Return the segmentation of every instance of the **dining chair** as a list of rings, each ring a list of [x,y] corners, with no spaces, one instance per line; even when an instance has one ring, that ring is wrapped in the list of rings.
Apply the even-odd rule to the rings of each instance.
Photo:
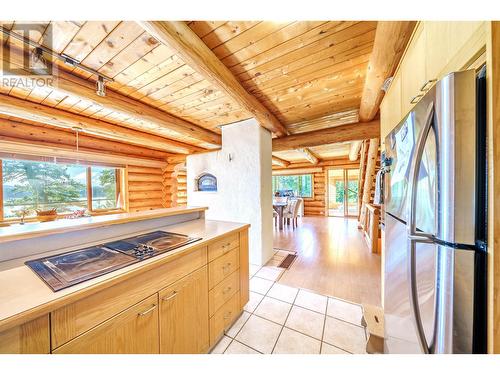
[[[298,214],[301,204],[303,204],[303,200],[301,199],[297,199],[292,201],[291,202],[290,207],[288,212],[287,212],[283,215],[286,220],[287,224],[289,225],[291,220],[292,228],[296,228],[298,225]]]
[[[278,212],[275,211],[277,210],[273,210],[273,217],[274,225],[277,226],[278,224],[278,220],[279,216]]]

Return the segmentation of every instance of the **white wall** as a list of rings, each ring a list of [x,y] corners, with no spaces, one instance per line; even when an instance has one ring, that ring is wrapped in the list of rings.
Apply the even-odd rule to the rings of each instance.
[[[191,206],[209,206],[205,218],[216,220],[231,221],[251,224],[249,235],[250,251],[250,262],[254,264],[264,264],[272,257],[273,232],[272,219],[272,187],[271,134],[260,126],[254,118],[222,127],[222,149],[218,151],[188,156],[186,164],[187,168],[187,203]],[[217,177],[218,183],[218,192],[203,192],[195,191],[196,178],[203,173],[210,173]],[[231,154],[232,161],[228,160]]]

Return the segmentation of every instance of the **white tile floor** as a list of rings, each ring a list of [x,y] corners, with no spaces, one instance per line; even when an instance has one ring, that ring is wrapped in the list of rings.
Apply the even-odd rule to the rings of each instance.
[[[336,354],[365,353],[366,339],[365,329],[360,325],[362,313],[361,306],[349,302],[280,284],[278,280],[283,271],[274,266],[261,267],[250,265],[250,300],[242,314],[213,349],[211,354]]]

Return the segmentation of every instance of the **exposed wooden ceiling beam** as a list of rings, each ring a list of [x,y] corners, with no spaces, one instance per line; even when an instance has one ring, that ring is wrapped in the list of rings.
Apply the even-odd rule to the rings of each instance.
[[[9,119],[0,118],[0,139],[4,140],[25,141],[34,144],[41,144],[58,145],[61,147],[68,147],[75,150],[76,142],[75,133],[66,129],[53,127],[45,124],[20,122]],[[173,154],[149,148],[147,145],[143,146],[139,146],[91,136],[86,134],[79,134],[79,149],[96,150],[105,151],[106,153],[119,154],[158,159],[165,159],[174,155]]]
[[[212,51],[185,22],[175,21],[142,21],[139,22],[146,31],[162,43],[167,45],[175,49],[184,62],[200,74],[222,92],[226,94],[256,118],[262,126],[279,136],[283,136],[289,133],[272,112],[267,109],[262,103],[249,93],[245,89],[233,74],[219,59]]]
[[[14,141],[0,140],[0,148],[1,152],[15,155],[20,154],[35,156],[53,157],[67,159],[76,159],[75,150],[62,147],[59,145],[53,146],[49,145],[31,144],[23,142]],[[94,150],[87,150],[83,149],[78,151],[78,159],[80,160],[104,162],[104,163],[140,165],[143,167],[149,167],[164,168],[167,164],[165,160],[157,160],[140,158],[133,156],[119,155],[119,156],[111,154],[99,152]]]
[[[362,142],[360,139],[359,141],[355,141],[351,142],[350,146],[349,155],[349,160],[353,161],[357,161],[362,143]]]
[[[104,138],[137,145],[146,146],[160,150],[164,150],[173,153],[180,153],[184,154],[204,150],[198,147],[171,140],[166,138],[135,130],[122,126],[115,125],[99,120],[71,113],[7,95],[0,94],[0,113],[17,118],[43,123],[63,128],[80,128],[83,132]]]
[[[300,148],[296,150],[301,153],[302,153],[307,160],[314,165],[315,165],[319,163],[319,159],[318,158],[312,151],[307,148]]]
[[[272,164],[274,164],[285,168],[289,166],[291,164],[289,161],[279,158],[275,156],[272,156]]]
[[[373,50],[367,70],[367,73],[360,104],[359,117],[360,121],[365,122],[373,120],[378,112],[383,95],[382,86],[385,80],[393,75],[409,40],[416,23],[413,21],[378,21],[377,26]]]
[[[54,89],[57,91],[91,101],[98,105],[126,115],[132,118],[153,123],[160,127],[168,129],[185,136],[214,145],[221,145],[221,136],[214,132],[158,109],[147,104],[116,92],[109,89],[106,90],[106,96],[102,97],[96,94],[95,83],[81,78],[62,69],[57,69],[57,75],[55,76]],[[10,59],[18,63],[22,64],[22,52],[18,48],[12,47],[8,55]]]
[[[272,147],[273,151],[282,151],[300,148],[316,146],[327,144],[350,141],[360,140],[379,137],[380,135],[380,128],[378,119],[364,123],[358,123],[336,126],[336,127],[301,133],[291,135],[281,138],[275,138],[272,142]]]

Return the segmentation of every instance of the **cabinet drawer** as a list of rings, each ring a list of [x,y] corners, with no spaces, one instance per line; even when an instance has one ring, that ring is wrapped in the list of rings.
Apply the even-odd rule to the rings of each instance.
[[[115,285],[92,294],[73,303],[51,312],[51,323],[52,349],[56,348],[121,312],[150,295],[180,279],[206,264],[207,254],[207,247],[201,247],[168,262],[147,270],[139,275],[126,279],[126,275],[124,275],[125,280]]]
[[[94,328],[53,351],[56,354],[159,354],[158,301],[158,294],[156,293],[112,318]]]
[[[240,295],[238,291],[237,293],[232,296],[210,319],[210,345],[213,346],[236,319],[238,317],[241,310],[239,300],[240,302]]]
[[[231,274],[239,268],[239,247],[230,251],[226,254],[209,263],[209,289],[211,289],[221,282],[223,279]]]
[[[213,316],[218,309],[226,302],[237,292],[239,291],[239,273],[240,272],[236,271],[226,278],[209,292],[209,310],[210,316]]]
[[[231,250],[239,246],[239,237],[238,233],[232,235],[224,237],[224,238],[208,246],[208,260],[209,262],[227,253]]]

